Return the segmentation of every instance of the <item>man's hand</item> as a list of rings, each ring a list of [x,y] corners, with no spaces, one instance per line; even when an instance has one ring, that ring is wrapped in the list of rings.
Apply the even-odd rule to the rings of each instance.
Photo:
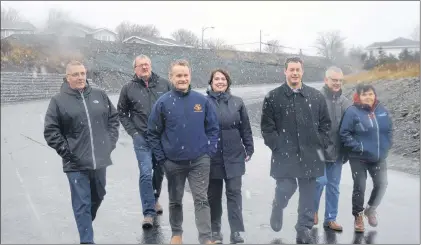
[[[247,162],[252,158],[250,156],[246,156],[245,161],[246,162]]]

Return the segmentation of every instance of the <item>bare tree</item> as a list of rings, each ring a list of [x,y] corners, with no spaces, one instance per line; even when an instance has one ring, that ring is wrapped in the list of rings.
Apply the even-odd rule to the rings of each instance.
[[[171,36],[177,41],[185,44],[190,45],[197,48],[198,47],[200,46],[199,38],[191,31],[181,28],[172,33]]]
[[[269,40],[266,42],[266,46],[264,47],[264,51],[268,53],[282,53],[283,48],[279,41],[280,40]]]
[[[47,28],[55,28],[63,22],[67,22],[72,20],[70,16],[70,12],[59,9],[58,9],[52,8],[54,9],[50,9],[48,13],[48,17],[46,25]]]
[[[336,61],[339,59],[343,58],[345,55],[345,51],[344,42],[345,38],[341,36],[340,31],[334,30],[336,31],[322,32],[318,33],[318,38],[317,38],[315,43],[318,54],[322,56],[331,61]]]
[[[411,38],[416,41],[420,41],[420,25],[418,24],[414,29],[412,35],[411,33]]]
[[[14,22],[19,22],[23,20],[22,16],[21,15],[18,10],[17,10],[13,8],[9,8],[7,9],[2,6],[1,9],[1,21]]]
[[[210,49],[217,50],[236,50],[234,46],[233,45],[225,44],[227,43],[223,40],[221,39],[210,39],[205,41],[205,46]]]
[[[160,32],[155,25],[144,25],[134,24],[127,21],[123,21],[123,22],[119,24],[116,28],[116,31],[118,35],[118,39],[121,41],[131,36],[156,37],[160,37]]]

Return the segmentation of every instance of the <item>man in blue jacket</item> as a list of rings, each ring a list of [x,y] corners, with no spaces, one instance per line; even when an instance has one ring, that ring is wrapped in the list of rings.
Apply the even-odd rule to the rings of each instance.
[[[169,75],[170,80],[174,85],[172,91],[168,92],[158,99],[152,110],[148,123],[147,139],[159,164],[163,166],[168,182],[170,223],[172,230],[171,244],[182,244],[182,226],[183,218],[182,201],[186,179],[188,180],[194,201],[195,209],[196,224],[199,234],[199,242],[209,244],[211,239],[211,223],[207,192],[209,183],[210,163],[210,157],[216,153],[219,133],[219,125],[215,109],[205,96],[191,89],[190,83],[191,75],[190,67],[187,61],[179,60],[171,64]]]

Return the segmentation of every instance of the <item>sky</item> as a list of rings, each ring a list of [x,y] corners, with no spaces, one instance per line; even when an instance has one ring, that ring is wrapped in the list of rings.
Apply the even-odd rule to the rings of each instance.
[[[235,1],[179,1],[149,1],[88,1],[84,2],[72,1],[23,1],[17,2],[1,1],[2,7],[12,7],[18,10],[20,14],[39,28],[44,24],[50,8],[57,8],[70,12],[71,17],[83,23],[98,27],[104,27],[114,30],[117,25],[123,21],[128,21],[139,24],[153,24],[159,29],[163,37],[170,37],[171,33],[179,28],[183,28],[193,31],[201,39],[203,27],[213,26],[215,29],[207,29],[204,33],[204,38],[217,38],[225,40],[227,44],[233,44],[237,49],[250,51],[259,49],[260,29],[262,32],[262,42],[272,39],[278,39],[283,46],[290,47],[284,51],[296,52],[301,48],[304,53],[315,54],[314,44],[319,32],[338,30],[345,39],[345,47],[360,46],[365,47],[374,42],[389,41],[399,37],[409,38],[420,21],[420,1],[342,1],[325,2],[301,1],[294,2],[280,1],[261,1],[257,2]],[[237,45],[245,43],[255,43],[257,44]]]

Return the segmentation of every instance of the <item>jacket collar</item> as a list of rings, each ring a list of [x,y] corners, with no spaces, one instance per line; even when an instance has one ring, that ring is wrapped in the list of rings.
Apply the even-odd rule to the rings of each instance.
[[[324,93],[327,97],[331,99],[335,99],[339,98],[342,94],[342,90],[341,88],[338,92],[334,92],[326,85],[323,86]]]
[[[86,98],[90,93],[92,89],[90,85],[89,84],[88,80],[86,80],[86,85],[83,91],[75,90],[77,89],[72,89],[66,79],[67,78],[63,78],[63,82],[60,88],[60,91],[67,94],[74,96],[78,97],[76,98],[81,98],[82,94]]]
[[[218,102],[221,101],[228,102],[228,101],[231,97],[231,93],[229,89],[228,89],[224,92],[214,92],[209,86],[206,92],[211,98],[217,100]]]
[[[156,73],[152,72],[151,75],[151,76],[148,81],[148,87],[155,87],[158,83],[159,77]],[[146,85],[145,81],[144,81],[135,74],[134,73],[132,80],[132,81],[140,84],[145,87],[146,87]]]
[[[281,87],[283,88],[284,92],[288,97],[292,96],[295,92],[291,89],[287,83],[286,81]],[[299,89],[297,93],[301,94],[304,97],[308,97],[309,95],[308,90],[308,86],[306,86],[303,82],[302,85],[301,89]]]
[[[187,92],[180,91],[175,88],[175,86],[172,86],[172,89],[173,93],[174,93],[179,96],[183,97],[188,95],[190,93],[191,89],[191,85],[189,85],[189,87],[187,91]]]

